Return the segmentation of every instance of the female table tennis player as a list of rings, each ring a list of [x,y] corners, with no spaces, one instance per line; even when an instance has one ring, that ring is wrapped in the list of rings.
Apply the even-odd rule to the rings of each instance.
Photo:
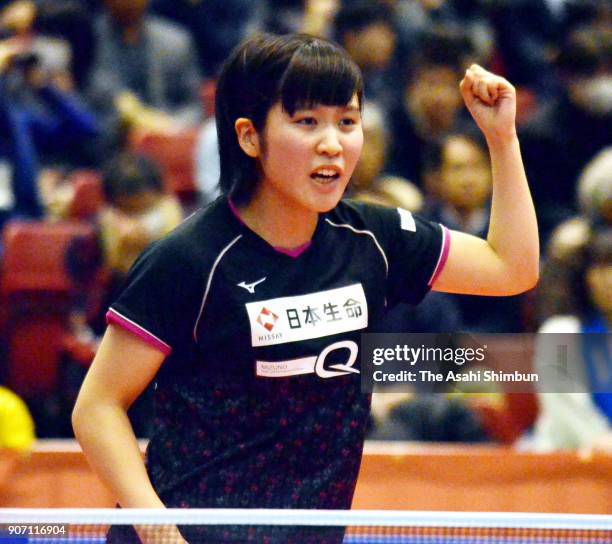
[[[537,282],[539,249],[536,220],[515,131],[515,90],[509,82],[473,64],[459,85],[465,104],[488,141],[494,184],[488,240],[445,229],[407,212],[341,200],[361,151],[363,140],[360,113],[363,98],[361,72],[343,49],[325,40],[302,35],[281,36],[259,35],[246,40],[229,57],[217,84],[216,113],[221,159],[220,198],[182,223],[175,231],[145,251],[131,270],[124,290],[108,312],[108,329],[82,387],[73,415],[74,429],[88,459],[124,508],[186,507],[349,509],[359,468],[370,399],[360,391],[359,337],[376,325],[387,308],[399,302],[417,304],[429,290],[486,295],[512,295],[531,288]],[[221,528],[205,533],[204,542],[341,542],[342,530],[301,533],[294,528],[267,532]],[[144,464],[125,411],[152,380],[156,380],[154,430]],[[141,527],[138,531],[143,542],[160,541]],[[183,541],[177,527],[165,527],[176,543]],[[110,541],[130,542],[126,533],[114,538],[111,530]]]

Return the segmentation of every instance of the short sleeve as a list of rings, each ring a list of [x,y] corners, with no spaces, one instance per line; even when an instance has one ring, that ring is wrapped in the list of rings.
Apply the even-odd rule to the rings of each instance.
[[[130,270],[120,294],[107,313],[107,322],[121,327],[137,336],[166,355],[170,354],[175,347],[190,338],[189,332],[193,324],[194,305],[198,295],[193,292],[193,279],[189,269],[189,263],[180,257],[179,253],[162,240],[149,247],[137,260]]]
[[[387,300],[390,306],[402,302],[415,305],[419,303],[429,291],[445,264],[450,247],[450,234],[447,228],[440,224],[428,221],[401,208],[368,207],[365,216],[374,233],[380,241],[388,262],[387,285]]]

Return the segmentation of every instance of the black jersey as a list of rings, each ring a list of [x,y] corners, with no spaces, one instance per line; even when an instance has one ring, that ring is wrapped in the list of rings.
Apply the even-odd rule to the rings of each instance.
[[[223,197],[190,218],[168,236],[145,251],[130,272],[125,289],[108,313],[108,321],[130,330],[168,355],[156,378],[154,433],[147,451],[147,466],[153,485],[168,507],[280,508],[350,509],[360,463],[370,398],[360,390],[359,335],[371,329],[381,318],[386,307],[398,302],[419,303],[443,265],[450,244],[447,230],[438,224],[429,223],[401,209],[390,209],[343,201],[329,213],[321,214],[310,245],[298,256],[290,256],[273,248],[237,218]]]

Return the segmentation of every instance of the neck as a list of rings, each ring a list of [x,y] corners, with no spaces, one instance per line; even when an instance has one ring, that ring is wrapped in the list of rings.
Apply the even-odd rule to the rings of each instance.
[[[274,247],[288,249],[296,248],[310,241],[315,231],[318,220],[318,213],[293,205],[285,199],[273,193],[263,194],[259,191],[248,204],[237,209],[241,218],[248,227]]]

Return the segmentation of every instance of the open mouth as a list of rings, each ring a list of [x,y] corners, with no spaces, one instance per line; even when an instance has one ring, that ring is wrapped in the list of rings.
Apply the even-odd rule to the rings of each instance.
[[[317,182],[323,184],[327,184],[339,179],[341,175],[339,171],[334,168],[324,168],[322,169],[318,169],[311,174],[310,177]]]

